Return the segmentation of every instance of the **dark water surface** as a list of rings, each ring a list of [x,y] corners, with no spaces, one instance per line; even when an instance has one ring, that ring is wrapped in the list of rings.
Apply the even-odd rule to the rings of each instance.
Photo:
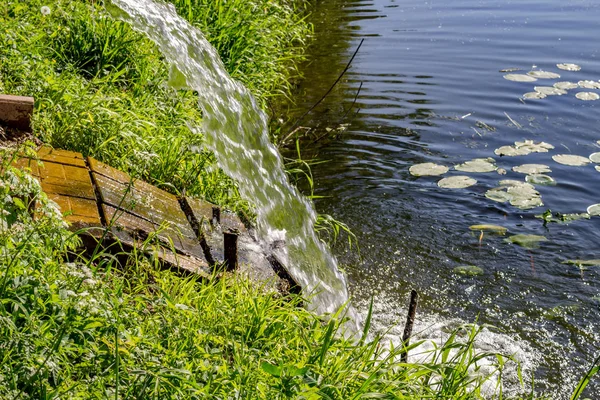
[[[600,349],[600,270],[596,266],[582,272],[578,267],[560,263],[568,259],[600,259],[600,216],[565,224],[547,224],[534,217],[548,209],[563,213],[585,212],[587,207],[600,201],[600,174],[593,166],[575,167],[556,164],[550,156],[563,153],[587,156],[600,150],[599,102],[576,100],[577,89],[541,100],[521,100],[520,96],[538,86],[549,86],[558,81],[600,80],[600,1],[556,0],[482,1],[318,0],[312,17],[317,39],[297,97],[296,116],[313,104],[337,78],[362,37],[366,40],[344,79],[318,108],[300,123],[313,129],[313,139],[303,141],[304,157],[330,161],[313,169],[317,194],[328,197],[316,201],[317,209],[347,223],[357,235],[362,257],[339,246],[338,255],[350,278],[352,291],[359,305],[376,295],[380,324],[386,324],[403,314],[411,287],[419,290],[423,297],[419,314],[447,320],[477,321],[494,325],[506,332],[483,340],[500,341],[503,335],[515,339],[517,346],[504,349],[527,353],[527,363],[536,369],[537,389],[559,399],[566,396]],[[524,179],[510,169],[525,162],[550,165],[557,186],[538,186],[545,206],[525,211],[484,198],[485,191],[497,185],[500,179]],[[407,169],[415,163],[433,162],[451,166],[478,157],[494,157],[507,174],[486,173],[468,174],[479,181],[468,189],[442,189],[436,186],[439,177],[412,177]],[[509,233],[541,234],[550,239],[531,251],[504,242],[502,237],[472,234],[469,225],[485,223],[507,226]],[[550,142],[556,149],[549,152],[516,157],[495,157],[493,149],[526,139]],[[524,74],[533,68],[560,73],[561,79],[524,83],[506,81],[499,69],[520,68]],[[467,278],[452,273],[456,265],[474,264],[484,269],[483,277]],[[344,122],[351,125],[335,139],[316,139],[329,128],[335,129]],[[560,71],[556,63],[576,63],[583,68],[578,72]],[[588,396],[600,392],[600,385],[591,386]],[[446,176],[466,174],[451,170]]]

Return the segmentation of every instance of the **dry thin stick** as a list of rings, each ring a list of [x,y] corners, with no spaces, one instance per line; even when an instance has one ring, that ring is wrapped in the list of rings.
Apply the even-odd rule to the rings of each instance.
[[[415,317],[418,299],[418,294],[416,290],[412,290],[406,324],[402,338],[405,349],[401,355],[401,362],[407,362],[409,341],[411,335]]]
[[[523,128],[522,127],[522,125],[521,125],[510,117],[505,111],[504,113],[511,122],[519,129]]]
[[[290,129],[295,129],[302,120],[325,99],[334,88],[344,75],[347,71],[362,45],[365,39],[361,39],[361,41],[344,69],[333,84],[325,94],[311,107],[300,117],[296,121]]]

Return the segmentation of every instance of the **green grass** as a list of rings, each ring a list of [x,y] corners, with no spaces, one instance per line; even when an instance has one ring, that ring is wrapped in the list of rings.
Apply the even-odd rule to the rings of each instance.
[[[455,332],[425,363],[401,363],[402,347],[394,347],[379,337],[368,337],[368,320],[362,337],[352,340],[343,338],[343,315],[336,315],[326,321],[300,307],[301,297],[282,297],[236,275],[207,282],[177,276],[161,269],[136,250],[128,254],[126,265],[117,264],[114,256],[100,251],[89,258],[77,253],[78,238],[66,229],[57,210],[41,191],[38,183],[25,173],[8,167],[11,157],[3,152],[3,171],[0,175],[0,250],[0,398],[56,399],[60,398],[171,399],[208,398],[276,399],[291,398],[318,399],[357,399],[362,398],[410,399],[423,398],[464,399],[481,398],[481,386],[487,379],[496,380],[491,374],[502,370],[509,357],[475,352],[473,344],[479,328],[468,325]],[[497,362],[491,371],[480,369],[484,357],[492,357]],[[494,398],[502,398],[498,385]]]
[[[31,0],[26,2],[8,1],[0,5],[0,91],[14,94],[35,96],[34,133],[44,141],[56,147],[77,151],[92,156],[174,193],[185,192],[237,210],[248,211],[248,205],[241,200],[234,183],[215,167],[214,157],[203,149],[203,138],[189,129],[188,124],[198,125],[202,118],[194,92],[167,88],[168,68],[153,44],[126,24],[109,18],[100,2],[79,0]],[[179,11],[205,31],[208,38],[219,51],[230,73],[249,87],[265,108],[279,96],[287,94],[290,80],[295,73],[297,61],[302,60],[303,42],[311,31],[310,25],[304,21],[303,2],[282,0],[240,1],[176,1]],[[49,6],[51,13],[43,16],[40,10],[42,6]]]
[[[490,380],[494,398],[503,398],[499,378],[511,355],[477,353],[473,344],[479,328],[471,324],[458,330],[423,363],[401,363],[402,347],[394,347],[378,336],[367,336],[369,322],[361,339],[344,339],[343,314],[325,320],[299,307],[303,300],[295,296],[284,298],[236,276],[204,282],[166,272],[136,249],[124,255],[128,262],[119,265],[114,256],[98,249],[91,257],[80,254],[78,237],[66,230],[58,211],[28,174],[10,168],[11,153],[0,152],[0,344],[0,398],[63,399],[173,399],[206,398],[277,399],[281,398],[330,399],[384,398],[389,399],[480,399],[482,383]],[[88,154],[174,193],[185,192],[243,212],[248,209],[231,180],[215,167],[213,155],[203,150],[203,137],[192,133],[187,124],[201,121],[194,93],[166,88],[167,68],[154,45],[122,23],[107,18],[100,2],[92,0],[2,1],[0,11],[0,92],[35,96],[34,133],[48,144]],[[307,3],[300,0],[173,0],[180,13],[202,29],[220,53],[230,73],[251,89],[265,109],[280,96],[287,94],[312,27],[304,20]],[[335,239],[348,228],[326,216],[321,219],[323,235]],[[290,174],[311,181],[309,163],[299,156],[290,162]],[[496,360],[492,371],[480,368],[483,358]],[[582,390],[596,370],[592,368],[580,385]],[[41,6],[50,6],[50,15],[40,13]]]

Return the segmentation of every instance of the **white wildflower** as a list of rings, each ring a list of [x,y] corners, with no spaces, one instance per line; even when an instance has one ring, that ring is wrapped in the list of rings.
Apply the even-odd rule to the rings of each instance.
[[[47,6],[42,6],[40,10],[41,14],[45,16],[49,15],[51,13],[51,9]]]

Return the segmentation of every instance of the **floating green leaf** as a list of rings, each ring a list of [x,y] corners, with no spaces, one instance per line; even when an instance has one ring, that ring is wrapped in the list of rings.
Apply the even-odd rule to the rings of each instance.
[[[528,75],[522,74],[508,74],[503,76],[505,80],[506,79],[511,81],[520,82],[532,82],[537,81],[537,78]]]
[[[584,101],[592,101],[600,99],[600,97],[598,94],[591,92],[580,92],[576,94],[576,98],[577,98]]]
[[[571,63],[560,63],[562,64],[557,64],[557,67],[560,69],[570,71],[580,71],[581,69],[581,67],[579,65]]]
[[[539,174],[552,172],[549,166],[541,164],[524,164],[522,165],[516,166],[511,169],[515,172],[526,174]]]
[[[536,191],[534,186],[528,183],[514,180],[504,180],[499,182],[501,186],[488,190],[485,195],[489,199],[499,202],[510,202],[511,205],[521,209],[530,209],[544,205],[543,204],[540,193]]]
[[[454,268],[453,271],[457,274],[469,276],[478,276],[483,274],[484,272],[482,268],[472,265],[462,265],[464,266],[459,266]]]
[[[473,225],[468,228],[471,230],[476,231],[480,231],[493,233],[500,234],[502,235],[506,233],[508,229],[505,227],[497,225],[489,224],[479,224],[477,225]]]
[[[592,161],[594,163],[600,163],[600,152],[594,152],[596,153],[592,153],[589,157],[590,161]]]
[[[547,240],[546,236],[536,235],[522,234],[518,234],[508,237],[510,238],[505,239],[506,242],[511,243],[527,248],[535,248],[539,247],[539,243]]]
[[[493,158],[477,158],[455,166],[455,169],[464,172],[479,172],[483,173],[496,171],[497,167]]]
[[[591,215],[592,216],[600,216],[600,204],[596,204],[589,206],[587,209],[587,213]]]
[[[560,75],[556,73],[545,71],[539,70],[535,70],[527,73],[527,75],[540,79],[556,79],[560,78]]]
[[[567,94],[567,90],[559,89],[555,87],[551,86],[535,86],[534,89],[537,92],[543,94],[547,96],[558,95],[562,95]]]
[[[553,87],[564,90],[574,89],[579,87],[577,83],[566,81],[562,81],[564,82],[558,82],[554,83]]]
[[[548,150],[554,149],[554,146],[548,143],[544,142],[535,142],[532,140],[526,140],[522,142],[515,142],[514,146],[503,146],[499,148],[494,151],[495,154],[501,156],[513,156],[526,155],[535,152],[548,152]]]
[[[587,213],[566,213],[568,214],[555,213],[553,214],[549,209],[543,214],[539,214],[534,216],[537,218],[543,219],[545,223],[567,223],[583,219],[590,219],[590,215]]]
[[[409,171],[412,175],[417,176],[437,176],[442,175],[447,172],[449,168],[445,166],[429,162],[427,163],[416,164],[410,167]]]
[[[525,93],[522,97],[526,99],[543,99],[547,97],[546,94],[534,91],[535,92],[529,92]]]
[[[599,173],[600,171],[600,166],[595,166],[595,168]]]
[[[600,82],[598,82],[591,80],[582,80],[578,82],[578,86],[581,88],[592,89],[600,89]]]
[[[580,260],[582,259],[574,259],[570,260],[566,260],[562,262],[564,264],[575,265],[579,267],[600,266],[600,259]]]
[[[467,176],[454,176],[450,177],[444,178],[437,183],[439,187],[444,188],[464,188],[472,186],[476,184],[477,180]]]
[[[559,154],[557,155],[553,155],[552,158],[554,161],[560,164],[572,166],[584,166],[592,162],[588,158],[576,155],[564,154]]]
[[[550,176],[543,174],[531,174],[526,176],[526,182],[527,182],[534,185],[545,185],[549,186],[552,185],[556,185],[556,181]]]

